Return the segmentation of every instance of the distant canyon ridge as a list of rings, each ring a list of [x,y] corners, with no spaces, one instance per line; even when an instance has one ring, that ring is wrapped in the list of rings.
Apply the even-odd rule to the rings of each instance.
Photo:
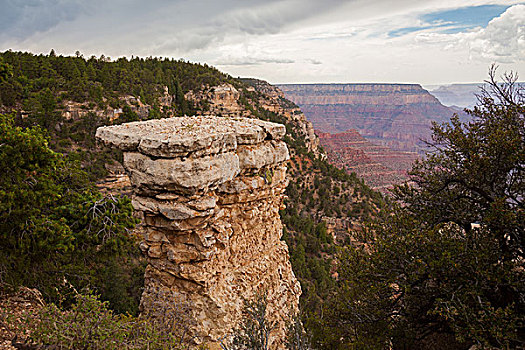
[[[441,104],[437,98],[432,95],[418,84],[374,84],[294,84],[278,85],[288,99],[297,104],[313,124],[315,129],[320,131],[334,134],[354,129],[370,141],[375,142],[396,150],[417,152],[424,148],[423,140],[429,139],[431,132],[430,127],[432,121],[445,122],[458,110]]]
[[[425,152],[425,140],[429,140],[431,135],[431,126],[433,121],[440,123],[448,121],[454,113],[462,113],[460,108],[445,106],[434,96],[417,84],[369,84],[287,84],[277,85],[283,92],[286,98],[298,105],[317,131],[322,146],[326,149],[329,159],[338,166],[363,177],[368,184],[377,189],[383,189],[404,181],[408,170],[414,160]]]

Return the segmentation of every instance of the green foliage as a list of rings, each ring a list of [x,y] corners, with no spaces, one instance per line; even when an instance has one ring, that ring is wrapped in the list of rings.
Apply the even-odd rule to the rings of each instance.
[[[51,55],[35,55],[28,53],[7,51],[0,54],[5,63],[0,65],[3,76],[7,77],[6,86],[11,88],[0,92],[0,97],[5,104],[4,94],[9,90],[15,94],[14,100],[19,101],[26,99],[28,94],[35,93],[48,89],[57,95],[60,90],[65,93],[64,97],[78,102],[90,101],[103,102],[103,98],[110,99],[116,97],[115,92],[141,97],[144,102],[151,104],[163,94],[163,87],[167,86],[170,94],[175,96],[174,108],[178,111],[177,115],[190,114],[191,107],[184,97],[184,93],[190,90],[200,90],[206,85],[213,86],[225,81],[233,81],[232,78],[207,65],[194,64],[181,60],[154,58],[120,58],[114,62],[103,57],[97,58],[93,56],[86,60],[82,56],[70,57]]]
[[[291,319],[287,327],[287,331],[286,335],[285,344],[286,348],[290,350],[310,350],[310,342],[301,321],[301,317],[298,315],[294,315]]]
[[[118,123],[126,123],[136,121],[140,120],[139,119],[138,114],[131,109],[132,108],[127,105],[123,107],[122,112],[118,119]]]
[[[332,274],[335,245],[323,222],[323,217],[351,218],[356,220],[375,215],[384,202],[381,196],[368,188],[354,174],[350,175],[332,166],[325,160],[308,151],[303,135],[302,123],[266,109],[259,104],[262,93],[246,89],[254,81],[234,79],[206,65],[192,64],[184,61],[155,58],[123,58],[113,61],[105,57],[84,59],[81,54],[71,57],[58,56],[52,51],[48,56],[6,51],[0,57],[12,68],[4,81],[0,81],[0,104],[16,111],[15,125],[31,130],[38,125],[50,136],[47,142],[52,150],[66,154],[68,159],[81,164],[87,172],[87,177],[68,161],[66,165],[87,180],[78,186],[65,183],[57,188],[58,193],[69,190],[61,199],[74,197],[80,202],[83,195],[80,188],[89,187],[86,182],[98,180],[107,174],[104,165],[122,157],[120,152],[96,148],[94,136],[96,128],[103,125],[145,119],[194,114],[197,108],[204,109],[209,108],[209,102],[205,101],[200,105],[192,105],[183,95],[190,90],[196,91],[225,82],[231,83],[241,91],[240,103],[256,118],[284,124],[288,130],[285,139],[294,157],[292,161],[298,168],[291,168],[292,180],[288,190],[287,208],[280,213],[287,229],[283,236],[290,247],[293,268],[303,287],[302,308],[314,315],[322,313],[324,300],[334,285]],[[31,278],[23,275],[11,278],[20,281],[23,277],[35,286],[51,285],[64,276],[75,287],[92,286],[119,312],[136,312],[142,266],[137,252],[127,246],[126,252],[114,255],[121,246],[117,245],[114,251],[91,249],[100,245],[81,244],[91,248],[81,251],[77,245],[89,235],[76,236],[87,223],[79,218],[84,210],[98,200],[96,196],[80,203],[77,209],[59,213],[49,209],[55,215],[54,219],[62,218],[63,222],[52,222],[59,228],[63,227],[63,237],[70,246],[68,250],[52,251],[50,261],[45,260],[42,268],[30,273]],[[61,115],[66,101],[79,102],[87,113],[66,120]],[[138,104],[123,98],[129,94],[152,107],[146,115],[139,112]],[[123,109],[120,117],[113,121],[100,116],[100,110]],[[165,86],[173,100],[170,105],[163,105]],[[278,102],[285,108],[297,107],[285,99]],[[273,173],[259,174],[268,182],[272,181]],[[52,227],[39,226],[44,236]],[[119,198],[117,207],[129,205]],[[51,296],[57,293],[48,288],[46,295]],[[79,261],[87,261],[88,265],[81,265]],[[54,275],[59,270],[64,273]]]
[[[97,180],[108,174],[102,165],[115,155],[107,151],[95,148],[95,131],[98,126],[112,124],[105,118],[94,115],[94,107],[98,108],[99,115],[103,115],[103,111],[122,108],[122,114],[112,123],[119,123],[147,119],[195,114],[195,107],[183,95],[190,90],[199,90],[206,86],[218,85],[223,82],[230,82],[239,85],[232,78],[207,65],[194,64],[180,60],[156,58],[121,58],[115,61],[111,61],[105,57],[84,59],[81,54],[74,57],[57,56],[53,51],[48,55],[35,55],[28,53],[7,51],[0,53],[0,105],[17,112],[16,125],[26,127],[40,125],[50,136],[50,147],[55,151],[71,154],[74,153],[92,180]],[[91,113],[66,120],[60,116],[67,101],[80,102],[83,108],[91,110]],[[128,105],[124,97],[131,95],[152,107],[138,113],[139,105]],[[165,86],[173,98],[171,103],[165,102],[161,109],[160,102],[164,97]]]
[[[49,149],[47,140],[39,127],[25,128],[15,127],[11,117],[0,115],[0,166],[4,169],[0,177],[0,246],[1,282],[4,287],[22,285],[39,288],[47,298],[57,298],[57,288],[82,287],[100,282],[105,265],[115,261],[122,253],[138,256],[133,240],[129,235],[129,231],[137,221],[132,216],[132,208],[129,198],[103,197],[91,187],[86,174],[76,164],[62,155]],[[69,284],[64,285],[66,279]]]
[[[243,318],[240,325],[234,330],[231,341],[222,338],[220,345],[223,350],[265,350],[269,349],[271,333],[276,328],[276,324],[268,320],[266,295],[261,294],[257,294],[253,301],[244,300]],[[285,343],[286,349],[295,350],[306,350],[310,349],[309,342],[300,319],[299,315],[292,315],[288,323],[287,327]]]
[[[0,81],[4,81],[8,79],[12,74],[12,70],[11,66],[5,63],[4,62],[2,58],[0,58]]]
[[[525,215],[523,197],[525,190],[525,123],[524,119],[525,107],[523,92],[515,91],[517,87],[512,80],[514,76],[507,76],[506,84],[502,86],[493,80],[495,72],[491,71],[493,92],[484,91],[481,97],[481,105],[468,112],[473,118],[472,123],[462,124],[455,116],[448,125],[435,125],[433,139],[436,151],[430,155],[426,161],[416,164],[411,174],[412,178],[420,187],[418,191],[405,187],[396,192],[400,198],[409,204],[410,211],[432,224],[452,221],[469,231],[472,223],[480,223],[492,232],[499,243],[503,259],[525,259]]]
[[[128,315],[116,315],[108,307],[108,303],[100,301],[98,297],[92,294],[76,295],[75,302],[69,310],[65,311],[52,304],[45,306],[33,314],[27,315],[23,327],[19,330],[21,335],[30,333],[30,344],[34,346],[51,347],[59,349],[153,349],[187,349],[181,343],[180,336],[167,332],[154,321],[146,318],[138,318]]]
[[[378,215],[381,208],[388,205],[381,194],[372,190],[354,174],[350,174],[329,164],[327,160],[321,156],[317,156],[308,150],[303,134],[301,122],[288,119],[283,115],[265,110],[259,103],[259,99],[264,97],[260,92],[242,89],[240,102],[257,118],[286,125],[287,135],[283,138],[291,151],[292,157],[289,168],[291,180],[287,188],[286,208],[280,212],[282,221],[285,226],[283,238],[288,244],[293,271],[301,284],[302,293],[300,301],[304,324],[310,334],[321,333],[321,325],[325,307],[324,303],[335,285],[335,280],[332,276],[336,264],[335,260],[336,244],[326,228],[324,220],[328,217],[353,220],[357,222]],[[257,88],[257,81],[243,78],[241,81]],[[283,99],[279,101],[283,108],[295,107],[288,101]],[[352,196],[360,200],[359,204],[353,203]]]
[[[448,125],[434,125],[433,152],[416,165],[410,175],[416,187],[400,186],[395,193],[403,205],[396,208],[393,215],[375,224],[363,238],[363,244],[346,248],[340,258],[338,292],[331,300],[322,346],[335,348],[362,347],[379,348],[448,348],[466,349],[473,345],[483,348],[521,348],[525,343],[525,276],[523,264],[525,210],[523,204],[525,194],[523,167],[525,163],[525,108],[522,91],[515,85],[516,75],[506,74],[503,85],[494,80],[495,68],[490,71],[488,90],[482,90],[479,106],[468,112],[474,119],[468,123],[460,123],[455,116]]]
[[[379,215],[379,209],[387,205],[382,196],[369,188],[356,177],[332,166],[326,161],[307,152],[299,159],[299,165],[295,168],[290,169],[293,178],[286,191],[287,196],[286,207],[281,213],[281,218],[287,229],[286,241],[289,247],[292,265],[295,274],[301,283],[302,290],[301,305],[304,314],[309,316],[303,320],[307,328],[312,331],[308,317],[320,316],[323,312],[324,301],[336,283],[332,275],[335,263],[336,245],[323,220],[327,217],[335,217],[343,219],[351,218],[357,221],[372,216]],[[353,202],[349,199],[353,194],[360,198],[360,202]],[[294,149],[292,143],[289,148]]]
[[[244,300],[243,319],[238,329],[234,331],[230,346],[221,341],[221,347],[226,350],[265,350],[269,349],[270,334],[276,327],[275,323],[268,321],[267,316],[267,304],[266,295],[258,294],[253,301]]]

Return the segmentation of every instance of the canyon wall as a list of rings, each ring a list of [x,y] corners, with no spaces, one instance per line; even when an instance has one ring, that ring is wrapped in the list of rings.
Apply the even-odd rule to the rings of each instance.
[[[334,134],[318,132],[320,142],[327,154],[329,161],[336,166],[349,172],[355,172],[359,177],[363,178],[368,185],[374,189],[382,191],[387,190],[396,184],[399,184],[407,180],[407,171],[418,157],[417,153],[413,152],[396,151],[384,146],[373,143],[367,140],[354,129],[350,129],[345,132]]]
[[[219,339],[226,339],[241,320],[244,300],[253,300],[257,295],[264,294],[268,300],[267,315],[269,321],[278,324],[271,334],[270,349],[282,349],[285,335],[285,325],[289,317],[298,311],[300,286],[292,271],[286,244],[281,240],[282,226],[279,215],[287,182],[285,162],[289,159],[288,146],[281,140],[286,131],[284,126],[255,119],[197,116],[145,121],[99,128],[96,135],[104,144],[124,150],[124,166],[129,175],[133,189],[133,206],[142,216],[141,232],[143,236],[141,247],[148,259],[141,305],[142,312],[160,318],[184,303],[189,310],[191,321],[190,335],[197,344],[204,343],[216,348]]]
[[[315,129],[322,132],[335,133],[345,132],[350,129],[355,129],[362,135],[368,139],[397,150],[408,151],[421,151],[424,145],[421,141],[429,138],[431,134],[431,121],[443,122],[448,121],[456,110],[443,106],[437,99],[417,84],[286,84],[277,86],[284,92],[286,97],[298,105],[312,123]]]

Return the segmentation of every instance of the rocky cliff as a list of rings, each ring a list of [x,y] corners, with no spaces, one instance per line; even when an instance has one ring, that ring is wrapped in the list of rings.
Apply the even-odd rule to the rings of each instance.
[[[286,227],[282,237],[288,244],[294,273],[303,287],[301,306],[305,316],[323,317],[324,304],[335,282],[332,276],[337,265],[334,242],[346,242],[349,235],[359,231],[365,218],[376,216],[385,205],[383,198],[352,174],[348,174],[329,164],[317,148],[318,141],[311,124],[297,106],[284,98],[280,90],[263,81],[252,79],[235,79],[209,66],[155,58],[111,61],[92,58],[34,55],[26,53],[7,52],[0,55],[13,69],[13,75],[0,87],[0,113],[16,113],[16,124],[22,126],[39,125],[48,132],[51,149],[78,160],[103,192],[132,195],[138,188],[124,173],[122,152],[95,146],[95,130],[100,126],[131,121],[200,114],[220,114],[233,121],[243,116],[283,124],[288,132],[283,138],[290,150],[287,175],[289,182],[286,192],[286,208],[279,213]],[[139,211],[148,221],[145,227],[155,233],[146,237],[142,246],[150,261],[147,280],[155,280],[159,275],[158,291],[152,286],[144,295],[159,296],[158,303],[142,303],[145,310],[156,310],[156,306],[171,305],[174,310],[184,311],[187,305],[198,305],[193,317],[199,330],[235,321],[234,317],[227,319],[221,315],[240,308],[237,298],[233,306],[217,307],[225,300],[212,295],[240,295],[247,296],[268,281],[277,281],[275,272],[254,274],[244,272],[244,267],[253,272],[255,268],[241,251],[249,249],[256,255],[262,250],[260,242],[267,242],[262,253],[270,267],[280,258],[276,253],[285,248],[275,248],[271,240],[278,234],[275,205],[285,181],[280,180],[279,164],[275,164],[274,172],[269,164],[258,171],[242,170],[235,178],[246,184],[231,191],[218,184],[212,185],[208,192],[192,194],[177,187],[166,190],[149,182],[134,200],[134,204],[144,206]],[[134,312],[138,303],[136,292],[142,285],[128,270],[115,272],[108,270],[109,291],[104,295],[104,284],[100,289],[104,300],[117,296],[117,302],[124,301],[127,310]],[[261,229],[256,236],[248,238],[249,246],[241,249],[242,240],[231,239],[223,250],[224,238],[210,225],[218,212],[231,216],[238,224],[232,237],[240,237],[254,225]],[[150,155],[147,164],[205,164],[207,154],[168,157]],[[281,305],[274,300],[291,300],[287,305],[270,307],[269,313],[283,314],[285,309],[294,307],[294,297],[274,297],[285,292],[269,293],[271,305]],[[206,270],[190,270],[185,267],[194,263],[198,266],[210,266],[211,282],[223,279],[220,284],[200,283],[202,276],[208,276]],[[238,141],[236,150],[215,148],[213,159],[228,157],[228,153],[250,146]],[[222,257],[228,257],[227,263],[216,267],[209,261],[217,261],[208,252],[208,247]],[[195,201],[207,194],[216,200],[214,209]],[[231,269],[236,258],[241,262],[240,272],[219,274],[219,268]],[[164,216],[178,211],[196,217],[170,220]],[[177,262],[172,253],[183,248],[189,253],[179,255],[191,262]],[[185,305],[184,297],[195,290],[200,294],[197,304],[191,299]],[[178,319],[177,329],[193,329],[194,323]],[[73,78],[64,67],[76,67],[80,70],[80,79]],[[243,275],[249,284],[245,292],[236,286]],[[190,231],[177,224],[206,225]],[[218,237],[208,242],[205,227]],[[189,123],[181,130],[188,132],[199,129]],[[281,271],[284,281],[291,281],[288,269]],[[127,167],[139,166],[126,156]],[[120,305],[111,301],[110,308],[122,310]],[[238,202],[222,201],[218,198],[237,198]],[[275,232],[271,233],[262,225],[274,227]],[[184,204],[171,210],[172,203]],[[104,180],[108,169],[113,175]],[[173,285],[184,292],[170,290]],[[265,195],[274,190],[274,197]],[[141,156],[142,152],[127,152]],[[251,188],[259,183],[256,191]],[[186,278],[189,273],[194,280]],[[174,293],[180,296],[173,300]]]
[[[365,180],[370,187],[379,190],[389,189],[392,185],[401,183],[407,179],[407,171],[418,156],[416,152],[411,152],[395,151],[387,147],[372,143],[359,134],[356,130],[351,129],[345,132],[334,134],[318,132],[319,139],[321,144],[326,151],[330,162],[336,166],[349,172],[354,172]]]
[[[253,89],[252,91],[256,93],[259,105],[266,110],[285,117],[290,123],[294,125],[304,141],[308,150],[309,151],[316,155],[320,155],[318,151],[319,141],[315,134],[313,124],[309,121],[307,119],[305,115],[299,107],[289,100],[285,98],[284,93],[277,87],[265,81],[256,79],[248,79],[246,78],[241,80]]]
[[[110,106],[103,105],[103,108],[91,102],[80,103],[68,100],[66,100],[62,101],[61,112],[62,117],[66,120],[80,120],[87,117],[90,113],[94,114],[99,118],[109,119],[109,121],[114,121],[124,114],[123,108],[113,108]],[[132,112],[137,114],[138,119],[147,119],[152,109],[151,105],[142,102],[141,98],[130,95],[123,95],[117,97],[118,104],[129,107]],[[166,116],[173,116],[174,114],[171,106],[174,100],[173,96],[169,94],[168,89],[165,85],[159,92],[159,96],[155,101],[158,107],[166,113]]]
[[[317,130],[322,132],[337,133],[343,132],[349,129],[355,129],[366,138],[387,146],[394,149],[406,151],[418,151],[422,145],[421,139],[428,139],[431,133],[430,128],[432,121],[443,122],[448,120],[455,111],[442,105],[437,99],[417,84],[287,84],[278,86],[284,93],[286,97],[294,102],[299,106]]]
[[[203,109],[197,111],[198,115],[210,114],[228,117],[245,117],[250,116],[250,113],[239,104],[239,99],[241,95],[240,91],[230,84],[225,83],[220,85],[208,87],[198,91],[190,91],[185,94],[185,98],[195,104],[204,106]]]
[[[264,81],[255,79],[241,79],[248,87],[240,90],[232,85],[227,83],[216,86],[207,87],[201,91],[190,91],[184,96],[187,100],[191,101],[195,104],[205,106],[205,110],[196,111],[198,115],[208,114],[231,117],[257,117],[254,106],[259,107],[269,112],[277,114],[282,116],[295,125],[297,130],[303,137],[309,151],[317,155],[319,142],[314,132],[313,126],[297,106],[284,98],[284,94],[276,87]]]
[[[181,303],[188,305],[193,327],[189,330],[196,343],[214,343],[230,333],[239,323],[244,300],[253,300],[257,294],[265,294],[268,300],[267,317],[276,324],[270,343],[271,350],[283,348],[286,319],[297,312],[301,290],[290,265],[287,245],[281,240],[282,230],[279,211],[283,204],[283,194],[287,185],[285,162],[289,159],[288,148],[282,140],[286,130],[283,125],[244,118],[198,117],[183,117],[131,123],[99,128],[96,137],[107,145],[124,150],[124,166],[129,174],[133,188],[133,206],[142,216],[142,248],[148,260],[141,306],[143,312],[160,318]]]

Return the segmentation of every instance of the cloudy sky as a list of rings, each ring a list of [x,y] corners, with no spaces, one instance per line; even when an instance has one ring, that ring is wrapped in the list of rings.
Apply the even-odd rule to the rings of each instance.
[[[210,64],[234,76],[258,77],[274,83],[343,82],[414,82],[428,85],[458,82],[479,82],[486,78],[488,67],[492,62],[498,63],[501,70],[515,70],[525,76],[525,1],[508,0],[176,0],[0,0],[0,51],[7,49],[47,53],[53,48],[59,54],[70,55],[79,50],[86,57],[103,54],[114,58],[122,56],[158,56],[178,58]]]

